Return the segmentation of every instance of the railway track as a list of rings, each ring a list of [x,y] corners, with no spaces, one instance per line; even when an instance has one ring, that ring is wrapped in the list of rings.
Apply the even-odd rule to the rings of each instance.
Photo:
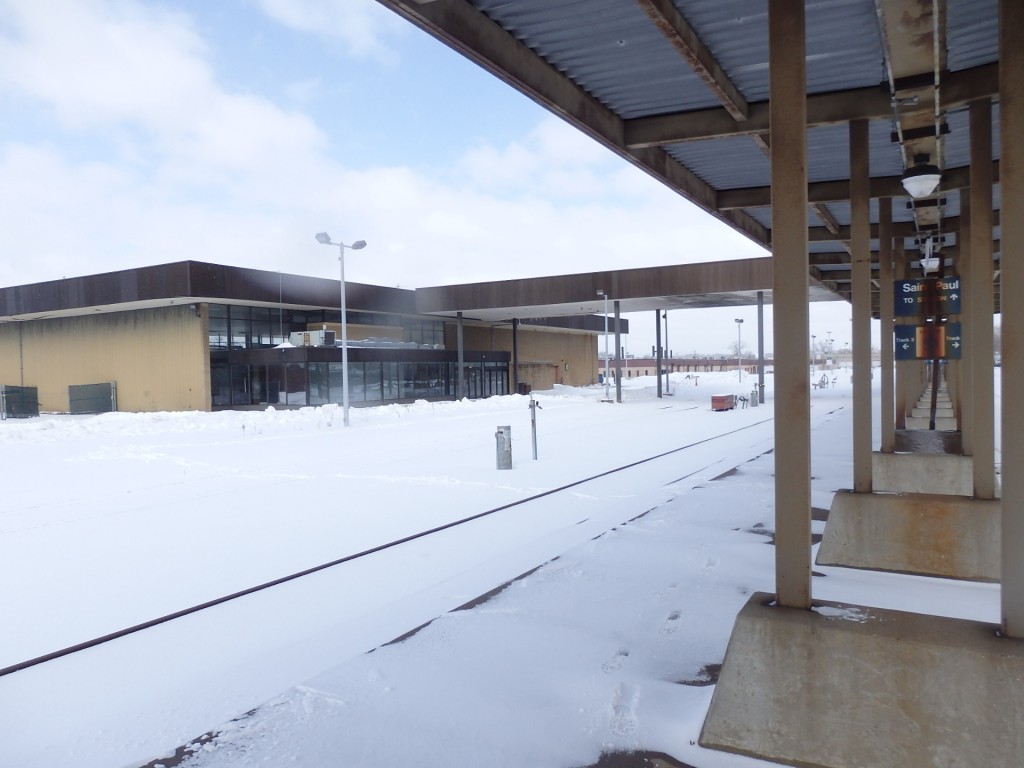
[[[489,517],[535,503],[540,500],[570,491],[620,473],[688,451],[771,422],[773,418],[766,418],[725,432],[707,437],[561,485],[527,497],[414,533],[308,568],[163,615],[1,668],[0,678],[106,644],[279,586],[389,550]],[[713,465],[717,460],[670,481],[677,483]]]

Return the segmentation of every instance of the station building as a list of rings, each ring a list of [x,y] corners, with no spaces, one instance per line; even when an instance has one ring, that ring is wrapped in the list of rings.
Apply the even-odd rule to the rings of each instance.
[[[205,410],[318,405],[342,401],[340,283],[333,280],[190,261],[180,262],[0,289],[0,386],[36,389],[41,412]],[[581,386],[597,380],[597,338],[604,320],[590,316],[508,321],[445,317],[417,312],[416,291],[346,282],[350,402],[354,405],[485,397],[563,384]]]

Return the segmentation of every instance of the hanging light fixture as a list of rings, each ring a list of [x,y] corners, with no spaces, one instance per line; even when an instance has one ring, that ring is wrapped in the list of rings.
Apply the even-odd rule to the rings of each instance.
[[[929,236],[923,244],[920,262],[923,274],[926,276],[933,273],[938,273],[941,256],[938,252],[939,245],[934,238]]]
[[[929,154],[916,154],[914,158],[914,166],[906,171],[901,179],[902,184],[906,191],[915,199],[926,197],[934,192],[941,179],[941,173],[938,167],[929,163]]]

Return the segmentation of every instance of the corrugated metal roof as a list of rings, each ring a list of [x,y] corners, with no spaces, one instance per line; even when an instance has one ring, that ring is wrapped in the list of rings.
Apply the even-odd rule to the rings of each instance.
[[[691,69],[682,65],[682,59],[636,3],[619,0],[525,0],[511,4],[505,0],[476,0],[475,5],[526,45],[623,118],[636,117],[718,106],[719,102]]]
[[[468,5],[477,9],[611,112],[590,123],[585,96],[572,93],[567,102],[548,104],[583,128],[592,128],[600,140],[706,208],[713,209],[716,191],[750,189],[751,199],[763,206],[720,214],[760,242],[770,239],[771,213],[766,192],[771,180],[771,162],[753,136],[732,133],[747,127],[713,116],[724,114],[723,104],[635,0],[466,0],[436,13],[441,4],[423,6],[445,18]],[[807,49],[807,95],[888,86],[887,54],[897,61],[903,75],[929,79],[931,54],[921,56],[923,46],[930,46],[930,2],[893,7],[883,0],[880,13],[876,0],[804,0]],[[769,95],[768,6],[767,0],[671,0],[674,6],[748,105],[766,101]],[[998,0],[945,0],[945,68],[955,73],[998,62]],[[846,180],[849,176],[849,126],[843,122],[810,126],[807,132],[807,171],[810,184]],[[875,179],[893,179],[904,172],[904,151],[891,139],[896,116],[879,117],[877,103],[869,112],[870,175]],[[941,165],[946,170],[970,165],[969,112],[962,106],[944,116],[951,132],[941,137]],[[652,138],[642,137],[638,144],[650,149],[630,150],[616,135],[616,120],[675,115],[673,119],[640,125],[639,135],[652,130]],[[563,98],[564,82],[545,92],[548,68],[536,68],[533,81],[521,80],[519,86],[541,101]],[[927,128],[929,107],[901,106],[900,120],[910,129]],[[904,195],[892,198],[893,218],[897,224],[915,220]],[[842,201],[826,204],[828,214],[844,227],[850,224],[850,203]],[[955,189],[945,193],[944,218],[959,216],[960,194]],[[999,159],[998,100],[993,99],[993,155]],[[810,242],[811,253],[835,252],[839,247],[835,241]],[[689,137],[707,130],[705,139],[673,143],[673,126]],[[677,163],[708,185],[706,190],[690,183],[688,173],[675,174]],[[686,113],[706,109],[710,115],[693,118],[699,129],[691,129]],[[989,90],[990,71],[969,84]],[[467,36],[458,40],[464,49],[475,50],[479,42]],[[810,226],[824,226],[812,207],[807,213]],[[878,203],[871,201],[871,220],[878,221]],[[885,51],[894,38],[906,47]],[[496,59],[500,70],[509,53],[507,49]],[[995,208],[1000,208],[999,185],[994,186]],[[414,17],[416,4],[411,2],[405,10]],[[521,73],[507,73],[514,83]],[[911,147],[928,146],[926,138]]]
[[[989,63],[998,59],[998,0],[946,0],[946,16],[947,68],[953,72]]]
[[[697,141],[666,146],[665,149],[670,156],[688,167],[712,186],[718,189],[729,189],[762,186],[770,173],[770,163],[768,158],[749,136],[742,136],[709,141]],[[722,163],[722,157],[728,155],[730,163]]]
[[[959,110],[948,112],[946,116],[946,122],[951,132],[943,137],[943,168],[955,168],[968,166],[970,161],[970,146],[969,111],[966,107]],[[1000,159],[999,103],[994,103],[992,109],[992,126],[991,131],[993,159]]]

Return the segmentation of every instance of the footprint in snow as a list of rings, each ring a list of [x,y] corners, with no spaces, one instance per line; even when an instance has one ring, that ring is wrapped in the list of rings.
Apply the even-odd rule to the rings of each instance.
[[[619,736],[628,736],[636,732],[637,728],[636,710],[639,698],[639,692],[634,686],[623,683],[617,687],[611,702],[612,714],[610,726],[612,732]]]
[[[678,627],[678,622],[681,617],[681,611],[677,610],[673,610],[666,618],[660,630],[661,633],[667,635],[675,632]]]
[[[604,662],[601,666],[603,672],[610,674],[617,671],[622,668],[626,658],[629,656],[629,651],[625,649],[621,649],[616,653],[614,657]]]

